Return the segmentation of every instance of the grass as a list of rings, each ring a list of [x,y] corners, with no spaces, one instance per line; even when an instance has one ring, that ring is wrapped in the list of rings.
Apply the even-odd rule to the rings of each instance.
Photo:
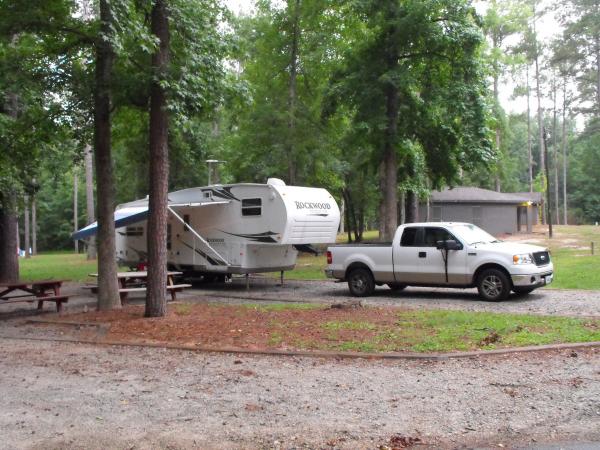
[[[577,289],[600,289],[600,227],[588,225],[580,226],[554,226],[554,239],[549,239],[544,235],[539,245],[544,245],[550,248],[555,268],[555,280],[548,288]],[[595,254],[591,255],[591,242],[595,243]]]
[[[360,317],[362,313],[376,310],[366,308],[347,313],[348,317],[337,320],[326,320],[325,309],[312,304],[280,304],[267,310],[277,312],[296,310],[316,310],[307,318],[269,316],[269,324],[272,329],[269,339],[269,345],[302,348],[301,349],[371,352],[411,351],[420,353],[465,351],[564,343],[600,341],[600,320],[563,317],[480,312],[433,310],[421,311],[401,310],[392,314],[392,320],[370,321]]]
[[[78,254],[67,252],[51,252],[49,253],[42,253],[27,259],[23,258],[19,258],[20,270],[20,278],[24,280],[32,280],[59,279],[77,281],[88,281],[92,279],[88,274],[97,272],[97,261],[88,261],[85,254]]]

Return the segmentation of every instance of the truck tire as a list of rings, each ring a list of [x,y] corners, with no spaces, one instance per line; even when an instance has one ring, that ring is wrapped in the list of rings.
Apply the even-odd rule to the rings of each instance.
[[[404,290],[407,286],[406,284],[396,283],[387,283],[388,287],[393,291],[399,292],[400,291]]]
[[[480,297],[485,300],[497,302],[505,300],[509,295],[511,288],[510,280],[504,272],[498,269],[485,269],[478,277],[477,282],[477,287]]]
[[[350,292],[353,296],[359,297],[363,297],[368,296],[372,294],[375,288],[375,283],[373,277],[371,273],[368,269],[362,268],[358,268],[352,270],[347,277],[347,281]]]

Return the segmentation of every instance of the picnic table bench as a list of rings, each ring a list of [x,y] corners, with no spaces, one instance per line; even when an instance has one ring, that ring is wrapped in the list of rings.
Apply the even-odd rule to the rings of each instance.
[[[129,293],[138,292],[145,292],[146,290],[147,271],[130,271],[128,272],[118,272],[117,277],[119,285],[119,293],[122,304],[127,301]],[[183,289],[191,287],[191,284],[174,284],[174,277],[182,274],[182,272],[170,271],[167,274],[167,281],[166,290],[171,296],[172,301],[176,301],[176,293],[182,291]],[[88,286],[94,294],[97,292],[97,286]],[[97,273],[90,274],[93,277],[98,277]]]
[[[44,302],[55,302],[58,313],[62,313],[63,308],[63,304],[68,302],[69,296],[65,295],[61,295],[60,290],[62,283],[66,280],[41,280],[39,281],[21,281],[10,283],[0,283],[0,304],[6,304],[22,302],[27,302],[31,303],[37,301],[37,309],[42,311]]]

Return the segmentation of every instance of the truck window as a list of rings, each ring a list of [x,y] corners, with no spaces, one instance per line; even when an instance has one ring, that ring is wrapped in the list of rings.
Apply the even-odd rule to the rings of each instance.
[[[242,216],[261,216],[261,207],[262,203],[261,198],[253,198],[251,199],[242,199],[242,206],[241,204],[242,212]]]
[[[400,245],[404,247],[409,247],[417,245],[417,238],[419,227],[410,227],[404,229],[401,239]]]
[[[437,247],[437,241],[446,240],[456,240],[456,238],[446,230],[442,228],[426,227],[424,234],[424,241],[422,245],[425,247]]]

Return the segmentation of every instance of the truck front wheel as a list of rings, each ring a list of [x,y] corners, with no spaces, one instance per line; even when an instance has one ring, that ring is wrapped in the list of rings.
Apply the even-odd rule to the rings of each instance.
[[[371,273],[368,269],[362,268],[358,268],[352,270],[347,277],[348,286],[350,291],[353,296],[362,297],[369,296],[374,291],[375,287],[375,283],[373,277]]]
[[[504,301],[508,296],[511,289],[511,284],[509,279],[503,271],[496,269],[485,269],[479,276],[477,280],[477,286],[480,297],[488,301]]]

